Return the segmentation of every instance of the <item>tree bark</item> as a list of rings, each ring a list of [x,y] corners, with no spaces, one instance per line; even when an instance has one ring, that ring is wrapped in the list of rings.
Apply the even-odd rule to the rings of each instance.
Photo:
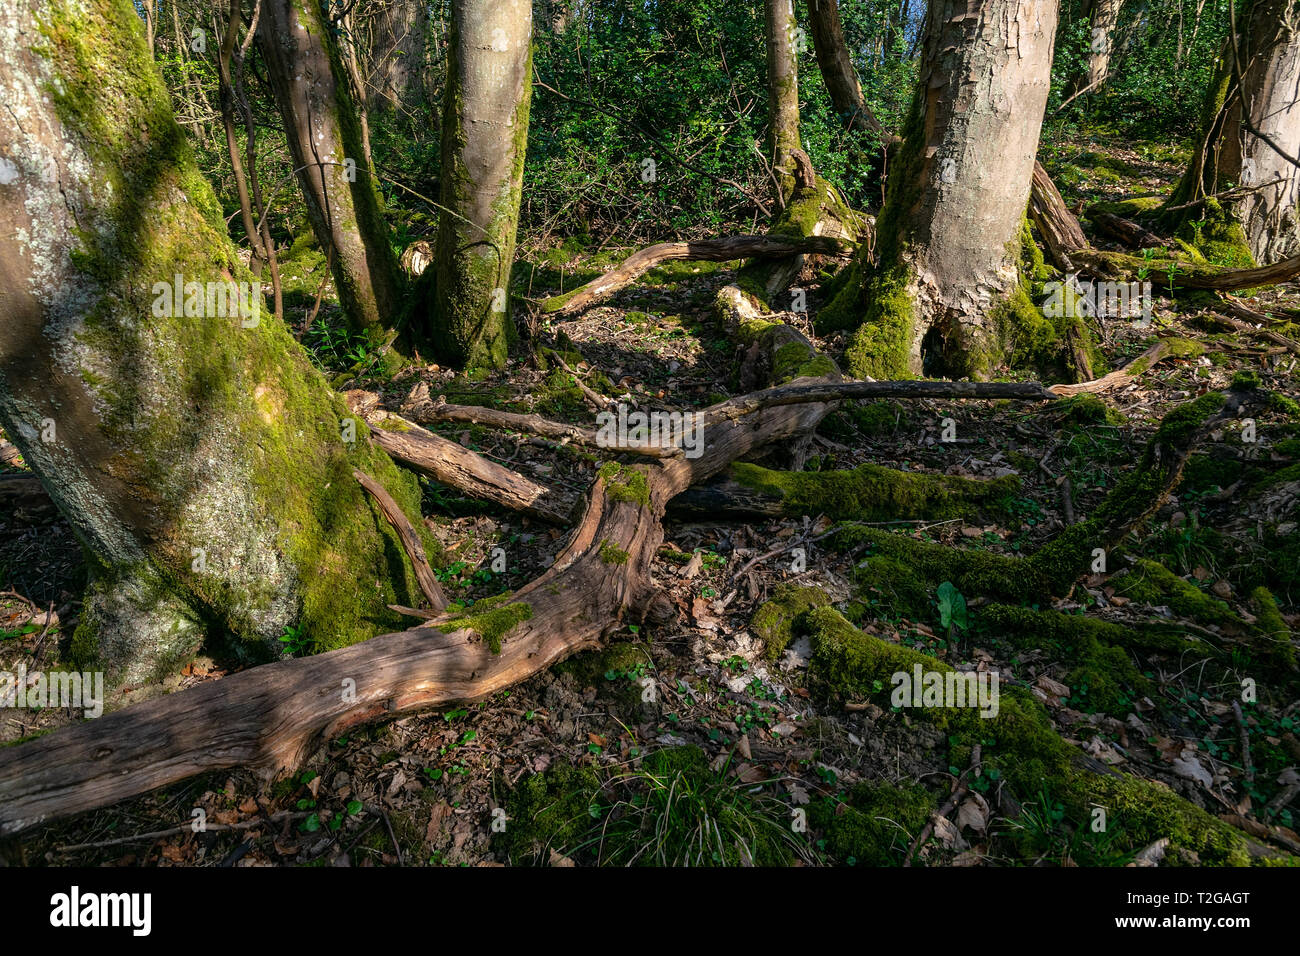
[[[1300,253],[1300,117],[1300,5],[1294,0],[1247,0],[1236,7],[1237,32],[1225,44],[1203,107],[1200,145],[1187,171],[1164,208],[1164,222],[1191,238],[1187,223],[1197,221],[1208,238],[1232,247],[1233,265],[1268,264]]]
[[[650,568],[663,538],[662,518],[669,500],[753,449],[811,431],[830,409],[826,403],[767,408],[741,422],[721,421],[712,425],[701,457],[668,459],[645,467],[613,466],[596,480],[580,523],[550,569],[514,593],[502,607],[509,626],[494,628],[482,618],[442,615],[415,629],[378,636],[360,646],[254,668],[72,726],[16,747],[0,748],[0,834],[11,834],[50,820],[122,800],[209,770],[246,766],[270,776],[295,768],[316,746],[364,723],[430,708],[486,698],[581,650],[594,648],[626,619],[664,621],[674,614],[671,603],[652,582]]]
[[[171,671],[209,634],[229,636],[265,658],[277,654],[285,627],[299,626],[322,646],[339,646],[374,634],[376,621],[397,621],[385,605],[418,594],[393,533],[372,510],[351,472],[360,468],[383,483],[418,522],[419,487],[365,440],[365,423],[355,423],[356,441],[340,440],[351,415],[282,326],[266,313],[262,297],[226,235],[220,205],[199,172],[128,0],[25,0],[0,7],[0,57],[9,67],[0,105],[23,123],[0,124],[0,154],[12,158],[19,179],[0,191],[0,276],[7,291],[6,318],[0,325],[0,422],[87,548],[95,576],[70,650],[73,658],[106,671],[110,684],[142,684]],[[54,18],[67,28],[41,33]],[[105,56],[118,66],[105,73]]]
[[[427,27],[427,5],[416,0],[382,0],[371,22],[371,40],[367,68],[366,100],[372,112],[400,112],[410,115],[423,107],[423,88],[422,77]]]
[[[890,175],[878,230],[879,263],[858,262],[866,281],[866,303],[850,285],[831,304],[832,313],[867,314],[848,352],[852,372],[859,377],[896,378],[916,376],[929,369],[956,377],[985,377],[1005,350],[1007,311],[1023,305],[1017,268],[1027,201],[1048,88],[1057,17],[1056,0],[937,0],[930,4],[918,84],[904,142]]]
[[[768,104],[770,116],[769,141],[770,155],[778,186],[778,199],[783,206],[789,202],[795,188],[794,169],[794,152],[801,150],[797,73],[796,24],[793,0],[764,0]]]
[[[399,271],[382,215],[376,182],[368,163],[366,145],[339,45],[316,0],[265,0],[256,32],[314,234],[323,250],[332,250],[332,274],[340,302],[352,326],[378,344],[396,321],[402,296]]]
[[[845,40],[839,15],[838,0],[809,0],[809,22],[815,53],[821,73],[835,110],[853,128],[873,132],[885,145],[899,141],[897,137],[885,130],[865,101]]]
[[[1089,50],[1086,71],[1075,79],[1069,95],[1073,96],[1086,92],[1095,92],[1101,88],[1108,76],[1115,43],[1115,34],[1124,0],[1090,0],[1086,13],[1090,18]]]
[[[1242,51],[1242,108],[1252,121],[1243,125],[1239,185],[1253,191],[1244,196],[1237,210],[1256,261],[1265,265],[1300,253],[1300,167],[1285,157],[1300,157],[1300,5],[1293,0],[1257,1],[1250,20],[1251,44]]]
[[[443,112],[441,203],[445,208],[440,220],[434,270],[425,274],[435,280],[428,329],[440,359],[459,368],[503,368],[514,329],[510,315],[509,286],[516,236],[531,94],[531,4],[525,0],[453,0],[446,97]]]

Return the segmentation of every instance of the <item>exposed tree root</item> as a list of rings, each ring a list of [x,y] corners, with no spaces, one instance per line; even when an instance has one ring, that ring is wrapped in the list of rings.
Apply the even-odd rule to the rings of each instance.
[[[965,593],[986,595],[1000,600],[1023,601],[1064,595],[1079,576],[1087,572],[1098,548],[1107,553],[1161,506],[1181,478],[1182,469],[1199,436],[1239,410],[1234,397],[1210,393],[1169,413],[1136,466],[1118,482],[1091,517],[1068,528],[1028,558],[1021,559],[975,551],[962,551],[875,528],[847,525],[831,540],[838,548],[867,550],[910,566],[920,578],[932,585],[951,580]]]
[[[1087,212],[1087,216],[1097,230],[1103,234],[1122,243],[1130,248],[1166,248],[1172,244],[1137,223],[1106,211],[1094,209]]]
[[[1076,268],[1072,258],[1074,250],[1088,248],[1088,242],[1077,219],[1070,210],[1041,163],[1036,161],[1034,165],[1028,215],[1042,238],[1052,262],[1063,271],[1070,272]]]
[[[757,448],[811,431],[831,408],[824,402],[768,408],[742,422],[716,422],[702,457],[668,459],[641,468],[607,463],[592,490],[584,516],[550,570],[487,611],[468,616],[445,615],[418,629],[383,636],[336,651],[262,666],[122,710],[0,751],[0,834],[10,834],[49,820],[119,801],[202,772],[245,765],[272,776],[295,767],[313,747],[357,725],[410,712],[488,697],[581,650],[593,648],[629,614],[643,620],[664,620],[676,612],[651,580],[650,567],[663,537],[661,520],[668,500]]]
[[[1189,345],[1182,340],[1166,339],[1158,342],[1123,368],[1112,372],[1095,380],[1074,384],[1058,384],[1050,387],[1049,391],[1058,396],[1065,397],[1085,393],[1100,393],[1124,387],[1152,368],[1162,360],[1173,357],[1187,357]]]
[[[613,444],[602,441],[596,430],[554,421],[537,414],[516,413],[482,406],[466,406],[447,403],[441,395],[436,401],[431,399],[427,383],[419,383],[403,402],[402,409],[415,420],[427,424],[446,422],[463,422],[531,434],[590,447],[600,447],[612,452],[627,453],[657,458],[678,457],[683,453],[681,447],[644,444]]]
[[[1300,356],[1300,343],[1280,333],[1266,327],[1269,322],[1269,317],[1248,307],[1230,296],[1223,296],[1218,310],[1228,324],[1235,330],[1257,339],[1285,348],[1292,353]]]
[[[815,472],[776,471],[749,463],[734,463],[719,480],[692,487],[671,502],[671,512],[728,517],[739,516],[824,515],[833,520],[941,520],[999,510],[999,503],[1015,491],[1019,484],[1014,477],[983,480],[936,474],[906,472],[867,463],[851,470]]]
[[[566,524],[570,519],[569,511],[551,490],[512,470],[488,460],[457,443],[437,435],[379,408],[372,393],[351,391],[346,396],[353,410],[364,418],[371,427],[370,438],[395,460],[446,485],[466,494],[551,523]]]
[[[372,478],[358,470],[353,470],[354,477],[375,500],[382,513],[394,529],[408,558],[411,562],[421,591],[434,609],[441,610],[447,606],[447,600],[428,561],[422,542],[414,527],[386,489]]]
[[[572,291],[546,299],[540,304],[541,312],[561,316],[572,315],[602,301],[632,283],[651,269],[665,261],[729,261],[748,258],[765,259],[785,259],[804,254],[818,254],[841,257],[852,256],[853,243],[826,235],[791,237],[743,235],[718,239],[659,243],[639,250],[602,276]]]
[[[1068,744],[1056,731],[1042,706],[1022,686],[1000,686],[997,712],[990,716],[978,707],[925,706],[908,708],[908,714],[942,729],[947,739],[949,765],[979,762],[986,770],[995,769],[1022,798],[1038,793],[1048,780],[1054,797],[1064,803],[1074,817],[1087,820],[1093,807],[1102,806],[1135,850],[1160,837],[1197,854],[1204,863],[1246,865],[1253,856],[1279,856],[1277,852],[1247,839],[1238,831],[1163,788],[1142,779],[1117,773]],[[809,688],[823,699],[856,708],[873,699],[883,708],[890,704],[895,673],[912,674],[917,667],[946,679],[958,676],[951,666],[909,647],[889,642],[859,629],[822,600],[802,601],[797,590],[780,595],[756,613],[753,628],[762,634],[773,620],[783,622],[782,633],[810,638]]]

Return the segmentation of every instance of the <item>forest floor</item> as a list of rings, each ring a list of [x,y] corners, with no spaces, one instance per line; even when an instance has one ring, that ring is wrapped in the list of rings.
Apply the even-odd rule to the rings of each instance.
[[[836,547],[828,518],[795,516],[745,522],[669,519],[654,575],[681,612],[673,625],[623,628],[603,651],[584,653],[482,703],[358,730],[321,748],[291,779],[267,786],[245,771],[207,776],[34,832],[22,842],[26,863],[134,865],[430,865],[795,862],[819,865],[1127,865],[1142,853],[1120,819],[1100,830],[1064,802],[1051,779],[1015,793],[998,774],[953,765],[943,730],[875,700],[830,703],[810,687],[807,635],[770,655],[755,613],[794,585],[817,589],[869,634],[1031,690],[1062,737],[1097,762],[1159,784],[1256,839],[1300,853],[1293,816],[1300,785],[1300,701],[1264,697],[1236,715],[1243,679],[1273,680],[1239,629],[1259,615],[1250,592],[1267,579],[1289,628],[1300,626],[1300,581],[1277,578],[1295,567],[1300,415],[1283,401],[1257,420],[1258,443],[1219,433],[1192,458],[1181,486],[1126,549],[1130,559],[1153,559],[1182,580],[1174,592],[1134,586],[1131,562],[1087,576],[1051,609],[1118,624],[1160,621],[1192,632],[1224,651],[1219,663],[1131,648],[1116,656],[1014,641],[980,621],[977,600],[965,628],[953,621],[951,598],[908,595],[909,582],[862,574],[863,550]],[[1105,399],[1112,415],[1066,417],[1052,404],[933,401],[845,403],[818,428],[807,470],[848,469],[867,462],[907,471],[988,479],[1012,476],[1018,489],[995,504],[946,521],[878,519],[866,524],[966,550],[1028,555],[1093,508],[1135,462],[1164,414],[1192,398],[1253,374],[1262,389],[1297,399],[1296,355],[1204,328],[1201,310],[1157,298],[1154,329],[1119,320],[1102,324],[1101,349],[1112,369],[1142,353],[1154,333],[1199,341],[1201,354],[1164,362]],[[663,268],[572,321],[537,324],[536,342],[559,352],[593,389],[647,408],[692,409],[736,393],[737,346],[711,312],[714,294],[738,264],[686,264]],[[35,503],[0,517],[1,668],[52,668],[77,612],[82,567],[73,535],[54,511]],[[427,486],[426,521],[445,551],[432,561],[453,599],[465,603],[521,586],[550,564],[566,532]],[[472,382],[434,366],[416,366],[391,381],[360,380],[395,410],[418,383],[453,402],[531,411],[591,426],[595,412],[543,348],[497,376]],[[1059,143],[1044,158],[1070,204],[1168,191],[1182,166],[1178,151],[1150,145]],[[515,434],[456,424],[433,429],[579,500],[593,482],[600,457],[569,445],[544,447]],[[535,298],[593,279],[630,250],[569,243],[526,252],[521,291]],[[68,720],[67,714],[0,711],[0,739],[11,740]],[[327,367],[346,368],[353,357],[331,328],[328,304],[310,341]],[[221,678],[228,666],[219,653],[197,659],[171,686]],[[1244,299],[1258,310],[1300,308],[1300,288],[1289,286]],[[804,313],[781,316],[839,361],[846,337],[818,337]],[[207,832],[190,832],[193,809],[206,811]],[[1165,863],[1199,863],[1194,852],[1177,849]],[[801,276],[815,316],[818,279]],[[494,548],[504,549],[506,570],[492,571]],[[944,419],[955,421],[956,440],[945,440]]]

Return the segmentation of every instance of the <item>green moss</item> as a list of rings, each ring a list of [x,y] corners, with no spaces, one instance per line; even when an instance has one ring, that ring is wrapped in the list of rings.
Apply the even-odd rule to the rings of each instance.
[[[1180,487],[1189,491],[1201,492],[1228,488],[1244,475],[1243,461],[1227,458],[1215,458],[1209,455],[1197,455],[1190,458],[1183,472]]]
[[[606,541],[602,541],[599,551],[599,556],[604,563],[618,565],[625,564],[628,560],[628,552],[620,549]]]
[[[1223,602],[1208,595],[1195,585],[1179,577],[1159,563],[1140,558],[1135,567],[1114,578],[1111,583],[1120,595],[1151,605],[1167,605],[1176,613],[1201,622],[1242,626],[1240,618]]]
[[[774,592],[770,599],[762,604],[754,614],[749,627],[764,641],[766,659],[776,662],[794,636],[796,625],[807,612],[814,608],[827,606],[830,602],[829,597],[820,589],[789,584],[781,584]]]
[[[996,769],[1021,796],[1039,793],[1048,781],[1070,815],[1084,820],[1094,805],[1106,807],[1111,825],[1119,829],[1120,846],[1131,853],[1162,837],[1168,837],[1173,848],[1192,850],[1207,865],[1245,865],[1249,862],[1244,835],[1157,785],[1138,779],[1094,773],[1077,765],[1077,752],[1059,737],[1040,704],[1019,686],[1001,686],[997,716],[983,718],[975,708],[907,708],[906,713],[944,730],[949,744],[948,763],[959,765],[968,760],[973,744],[981,743],[984,770]],[[832,608],[810,610],[804,619],[812,639],[814,653],[810,667],[810,681],[819,693],[838,699],[873,698],[888,707],[893,673],[910,672],[917,663],[927,671],[950,672],[950,667],[917,651],[891,644],[857,630]]]
[[[868,436],[874,437],[893,433],[896,429],[907,425],[908,417],[904,409],[893,403],[886,401],[870,401],[850,405],[846,412],[858,429]]]
[[[1258,586],[1250,593],[1250,600],[1256,616],[1255,626],[1266,642],[1265,647],[1270,657],[1280,662],[1293,671],[1297,669],[1297,657],[1290,630],[1283,619],[1272,594],[1265,586]]]
[[[562,854],[582,844],[592,822],[591,810],[600,797],[601,779],[593,768],[560,762],[541,774],[526,774],[509,794],[506,804],[508,822],[505,830],[493,837],[493,846],[514,864],[548,861],[550,849]]]
[[[1048,408],[1061,424],[1077,426],[1108,425],[1117,426],[1125,424],[1125,417],[1096,396],[1088,393],[1067,397],[1051,404]]]
[[[1023,281],[991,314],[997,338],[991,346],[994,351],[988,355],[975,354],[965,374],[986,377],[999,358],[1013,368],[1026,365],[1041,367],[1049,365],[1056,359],[1060,346],[1060,336],[1056,327],[1043,314],[1033,302]]]
[[[605,688],[619,678],[639,676],[649,665],[649,658],[644,645],[633,642],[614,642],[603,648],[578,654],[552,668],[555,673],[572,675],[581,687]],[[631,700],[640,695],[640,688],[634,683],[623,685],[632,695]]]
[[[1183,799],[1161,785],[1131,777],[1077,773],[1071,795],[1076,800],[1104,807],[1112,824],[1121,827],[1131,850],[1136,850],[1162,837],[1169,838],[1171,849],[1185,849],[1196,853],[1203,866],[1249,866],[1250,860],[1245,835]]]
[[[1296,418],[1300,418],[1300,403],[1290,397],[1277,392],[1270,392],[1267,406],[1272,410]]]
[[[481,636],[493,654],[500,654],[502,640],[514,627],[533,617],[533,608],[528,602],[514,602],[474,613],[449,620],[440,625],[439,629],[448,633],[464,629],[472,630]]]
[[[608,462],[599,469],[598,476],[603,480],[606,495],[612,500],[631,502],[645,507],[649,507],[649,494],[647,477],[645,471],[629,465],[624,465],[618,462]]]
[[[969,516],[983,510],[1002,511],[1001,505],[1019,486],[1014,476],[982,480],[943,475],[900,471],[867,463],[849,471],[798,472],[776,471],[739,461],[732,466],[729,473],[740,485],[780,498],[786,514],[824,514],[835,520],[854,519],[869,521],[920,518],[936,520]]]
[[[846,354],[849,370],[856,377],[883,380],[901,380],[916,377],[911,365],[911,344],[915,322],[913,297],[910,289],[912,277],[906,267],[898,265],[875,273],[867,282],[866,298],[869,304],[862,322],[855,333]]]
[[[899,866],[912,840],[924,827],[936,806],[934,797],[923,787],[915,785],[896,786],[886,783],[861,782],[840,799],[825,797],[812,801],[808,808],[809,821],[816,830],[821,832],[826,852],[838,862],[857,866],[876,867]]]
[[[1072,666],[1064,681],[1071,689],[1070,706],[1085,712],[1101,712],[1121,719],[1132,711],[1134,701],[1151,692],[1154,686],[1132,663],[1131,652],[1150,645],[1170,654],[1197,646],[1174,635],[1162,634],[1145,635],[1120,626],[1079,615],[1070,615],[1003,605],[989,605],[977,611],[976,622],[1017,648],[1042,650],[1051,659]]]
[[[1049,582],[1035,563],[1027,559],[992,554],[981,550],[963,549],[917,540],[906,535],[858,524],[845,523],[829,540],[836,549],[858,551],[866,548],[871,556],[881,555],[912,569],[918,577],[932,587],[946,580],[954,583],[963,594],[980,594],[1017,600],[1046,595],[1050,592]]]
[[[773,357],[772,383],[776,385],[785,384],[798,378],[809,377],[818,378],[832,376],[838,374],[838,369],[830,358],[799,342],[791,342],[778,348]]]
[[[1234,373],[1231,380],[1230,387],[1236,390],[1247,390],[1256,389],[1261,386],[1261,380],[1258,372],[1253,369],[1241,369]]]
[[[853,578],[859,589],[862,616],[877,609],[887,610],[895,617],[904,617],[919,621],[930,617],[932,608],[931,593],[926,581],[909,565],[889,556],[877,555],[860,562],[854,569]]]
[[[1107,202],[1095,203],[1087,207],[1085,211],[1085,216],[1090,217],[1095,213],[1106,213],[1127,219],[1138,220],[1148,219],[1162,206],[1164,199],[1160,196],[1130,198],[1116,202]]]

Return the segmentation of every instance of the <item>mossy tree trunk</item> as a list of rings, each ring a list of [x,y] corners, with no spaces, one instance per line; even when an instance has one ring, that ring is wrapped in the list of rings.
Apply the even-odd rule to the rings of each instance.
[[[368,60],[366,100],[372,112],[395,111],[406,115],[408,121],[424,110],[422,74],[427,26],[427,4],[414,0],[381,0],[371,24],[371,41]]]
[[[443,121],[441,195],[442,212],[438,234],[429,332],[441,359],[460,368],[503,368],[513,331],[509,311],[509,288],[521,194],[531,92],[531,4],[525,0],[454,0],[448,51],[448,74]]]
[[[1166,225],[1192,240],[1217,265],[1240,268],[1273,263],[1300,253],[1300,170],[1292,160],[1300,158],[1300,4],[1293,0],[1249,0],[1237,6],[1237,37],[1226,42],[1203,107],[1201,146],[1168,203],[1164,215]]]
[[[940,0],[929,7],[916,95],[900,152],[889,176],[885,203],[878,225],[878,263],[865,254],[858,265],[864,285],[847,284],[830,305],[830,312],[865,318],[848,352],[853,373],[880,378],[907,378],[926,372],[923,351],[935,358],[928,370],[958,377],[985,378],[1004,352],[1004,329],[1025,310],[1034,311],[1020,283],[1019,269],[1027,201],[1049,83],[1057,16],[1056,0],[1029,2]]]
[[[770,155],[782,205],[789,202],[795,188],[794,171],[794,152],[801,149],[797,73],[797,28],[793,0],[765,0],[766,65],[769,109],[769,139]]]
[[[254,657],[275,655],[286,627],[300,626],[304,637],[328,648],[354,642],[397,620],[385,606],[419,594],[396,539],[353,479],[354,467],[382,481],[418,522],[419,487],[367,442],[364,422],[352,422],[356,440],[345,442],[351,412],[328,388],[281,323],[265,312],[260,291],[227,237],[220,205],[198,170],[129,0],[23,0],[0,7],[0,54],[7,67],[0,105],[20,122],[0,124],[0,152],[15,165],[16,180],[0,189],[0,270],[7,293],[6,319],[0,326],[0,421],[77,533],[92,560],[93,578],[73,642],[73,657],[106,669],[110,683],[139,684],[161,678],[209,637],[240,640]],[[170,301],[177,281],[183,284],[179,301]]]
[[[352,327],[378,343],[395,324],[402,298],[400,273],[382,214],[378,186],[368,162],[365,140],[342,49],[316,0],[264,0],[258,22],[258,40],[315,236],[332,264],[332,274],[341,304]]]

